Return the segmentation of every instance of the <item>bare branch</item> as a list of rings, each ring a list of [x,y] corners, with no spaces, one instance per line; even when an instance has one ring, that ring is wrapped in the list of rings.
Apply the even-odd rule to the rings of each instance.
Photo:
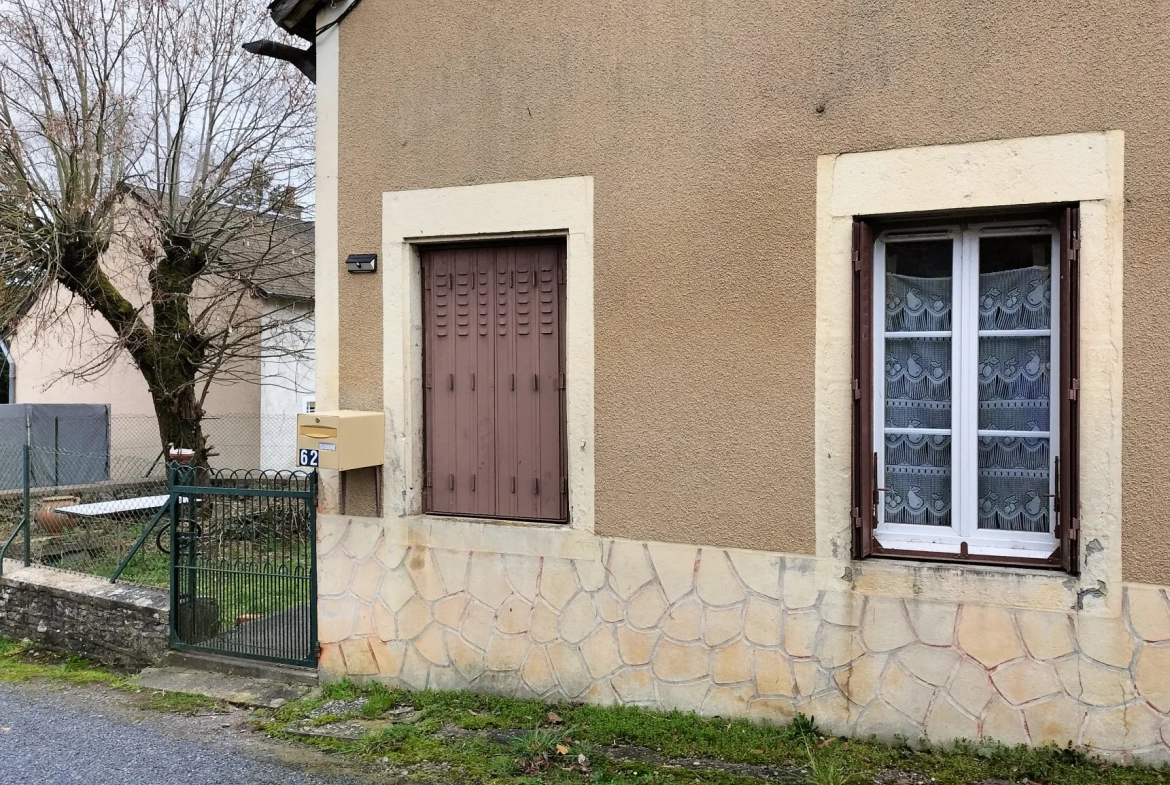
[[[312,192],[313,98],[310,85],[272,58],[255,58],[241,47],[268,27],[263,11],[231,0],[179,3],[163,0],[0,0],[0,328],[75,329],[76,362],[60,371],[63,377],[93,379],[127,356],[142,375],[153,399],[163,441],[201,421],[207,391],[222,381],[259,381],[258,365],[267,344],[287,334],[290,358],[306,343],[296,327],[307,309],[282,311],[264,298],[311,296],[311,227],[295,218],[295,194]],[[268,50],[293,56],[286,44],[266,41]]]

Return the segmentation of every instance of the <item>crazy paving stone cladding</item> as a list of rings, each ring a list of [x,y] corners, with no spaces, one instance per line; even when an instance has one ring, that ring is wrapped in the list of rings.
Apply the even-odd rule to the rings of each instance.
[[[602,540],[600,559],[582,560],[408,547],[386,543],[378,524],[356,521],[322,527],[319,564],[321,669],[326,678],[376,679],[413,689],[468,689],[524,697],[624,704],[784,721],[801,711],[835,734],[933,740],[993,738],[1005,744],[1077,744],[1112,759],[1170,762],[1170,608],[1163,588],[1127,586],[1122,618],[818,591],[810,559],[679,545]]]

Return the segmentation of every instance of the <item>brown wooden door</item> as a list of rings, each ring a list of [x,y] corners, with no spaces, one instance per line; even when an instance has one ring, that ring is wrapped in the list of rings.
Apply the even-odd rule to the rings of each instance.
[[[424,287],[424,361],[426,373],[426,409],[427,511],[435,513],[537,520],[566,520],[563,335],[565,251],[562,241],[526,244],[424,249],[422,256]]]

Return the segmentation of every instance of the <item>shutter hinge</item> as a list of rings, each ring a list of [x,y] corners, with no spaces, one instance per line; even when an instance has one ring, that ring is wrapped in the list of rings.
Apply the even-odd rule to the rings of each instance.
[[[1073,378],[1070,382],[1070,387],[1068,391],[1068,396],[1069,400],[1078,400],[1079,383],[1079,379]]]
[[[568,495],[568,481],[567,477],[563,476],[561,478],[561,495]]]
[[[859,379],[852,379],[852,386],[853,398],[856,400],[860,400],[861,396],[861,384]]]
[[[1079,529],[1079,519],[1075,518],[1071,518],[1070,526],[1069,531],[1069,539],[1074,541],[1077,540],[1077,537]]]
[[[429,488],[433,487],[433,471],[427,470],[425,477],[425,483],[424,487]]]
[[[425,378],[425,389],[433,389],[433,373],[428,373]]]
[[[853,507],[851,511],[850,516],[853,522],[853,528],[861,528],[861,515],[859,507]]]
[[[566,269],[564,264],[561,264],[558,269],[558,282],[563,285],[566,283]]]
[[[858,248],[852,251],[852,262],[854,271],[861,271],[861,252]]]
[[[561,372],[558,377],[558,389],[562,390],[566,390],[566,374],[563,372]]]

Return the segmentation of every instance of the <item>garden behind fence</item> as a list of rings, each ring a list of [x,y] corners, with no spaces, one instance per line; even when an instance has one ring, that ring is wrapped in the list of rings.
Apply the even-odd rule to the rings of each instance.
[[[16,430],[0,433],[0,478],[7,478],[0,490],[0,548],[8,544],[3,558],[111,578],[144,533],[145,540],[119,574],[119,580],[162,587],[169,585],[169,519],[165,508],[169,495],[167,458],[153,417],[109,417],[108,439],[94,438],[91,444],[49,438],[28,446]],[[296,415],[281,416],[231,415],[205,419],[203,425],[210,449],[209,465],[212,470],[294,470]],[[53,433],[93,432],[92,422],[61,417]],[[27,498],[29,531],[19,531]]]

